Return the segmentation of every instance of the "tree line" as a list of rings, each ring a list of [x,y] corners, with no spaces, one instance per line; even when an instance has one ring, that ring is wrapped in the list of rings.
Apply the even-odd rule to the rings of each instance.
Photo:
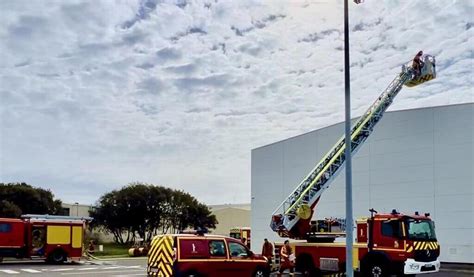
[[[49,190],[33,187],[25,183],[0,183],[0,217],[18,218],[23,214],[50,214],[55,215],[61,213],[62,209],[62,202],[54,197],[53,193]]]
[[[94,218],[91,224],[91,228],[98,228],[112,234],[117,243],[126,244],[135,241],[138,236],[146,241],[150,241],[154,235],[162,233],[175,233],[187,229],[214,228],[217,223],[216,218],[205,204],[199,202],[195,197],[183,191],[144,183],[132,183],[122,188],[106,193],[98,200],[95,206],[90,212],[90,216]],[[24,183],[6,184],[0,183],[0,217],[19,217],[23,214],[29,213],[58,215],[62,210],[60,200],[55,199],[51,191],[33,187]]]
[[[127,243],[135,240],[137,235],[147,241],[150,241],[154,235],[161,233],[175,233],[190,228],[214,228],[217,221],[215,217],[206,205],[198,202],[196,198],[185,192],[164,187],[147,184],[137,183],[133,183],[119,190],[115,190],[104,195],[99,199],[97,207],[90,213],[94,220],[94,224],[113,234],[116,242],[121,243]]]

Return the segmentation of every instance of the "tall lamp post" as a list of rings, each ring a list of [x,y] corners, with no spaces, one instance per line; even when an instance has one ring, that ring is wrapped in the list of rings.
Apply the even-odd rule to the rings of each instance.
[[[348,0],[344,0],[344,61],[345,83],[345,141],[346,149],[345,147],[346,167],[346,277],[353,277],[353,214],[352,191],[352,163],[351,152],[352,148],[351,141],[351,129],[350,96],[350,70],[349,47],[349,25],[348,4]],[[360,4],[364,0],[354,0],[355,4]]]

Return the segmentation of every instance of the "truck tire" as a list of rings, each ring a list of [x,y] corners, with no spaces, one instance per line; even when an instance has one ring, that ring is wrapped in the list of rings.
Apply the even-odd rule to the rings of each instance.
[[[48,255],[47,260],[50,263],[55,264],[59,264],[64,263],[67,259],[67,255],[62,249],[59,249],[55,250],[51,253]]]
[[[269,276],[269,274],[266,269],[265,269],[261,267],[257,267],[254,272],[252,276],[255,277],[265,277]]]
[[[318,277],[322,276],[322,275],[319,269],[315,267],[312,258],[309,254],[303,254],[297,257],[295,267],[297,272],[301,273],[302,276],[309,277]]]
[[[200,277],[201,275],[195,271],[190,271],[186,272],[183,276],[186,277]]]
[[[363,272],[363,276],[372,277],[386,277],[390,276],[389,271],[389,267],[387,263],[382,261],[383,260],[376,260],[374,261],[369,263],[365,268]]]

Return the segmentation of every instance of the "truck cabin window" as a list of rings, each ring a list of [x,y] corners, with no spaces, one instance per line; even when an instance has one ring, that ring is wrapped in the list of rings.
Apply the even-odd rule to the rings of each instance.
[[[225,257],[226,255],[225,249],[225,245],[224,241],[210,241],[209,243],[209,247],[210,255],[214,257]]]
[[[232,233],[231,232],[230,237],[237,239],[241,239],[241,237],[240,233]]]
[[[242,245],[234,242],[229,242],[229,246],[231,255],[233,257],[248,257],[248,252],[246,248]]]
[[[401,225],[399,220],[388,220],[383,222],[382,223],[382,235],[384,236],[398,238],[402,238],[402,234]]]
[[[7,233],[11,232],[11,224],[7,223],[0,223],[0,233]]]
[[[436,237],[433,222],[428,220],[418,220],[411,218],[410,218],[406,220],[406,222],[408,233],[408,238],[414,240],[436,240]]]

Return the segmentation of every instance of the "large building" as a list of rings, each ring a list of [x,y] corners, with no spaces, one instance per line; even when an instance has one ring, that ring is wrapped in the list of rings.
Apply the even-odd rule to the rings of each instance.
[[[72,203],[62,203],[62,213],[60,214],[67,216],[84,217],[88,217],[90,216],[89,212],[93,209],[93,205],[88,205],[80,204],[76,202],[77,203],[70,204]]]
[[[214,205],[210,205],[209,207],[213,215],[215,215],[218,222],[215,229],[211,230],[212,234],[220,235],[224,235],[228,236],[232,228],[239,227],[250,227],[250,204],[246,203],[247,204],[234,204]]]
[[[387,112],[372,134],[353,158],[353,185],[354,217],[368,216],[370,207],[382,212],[389,212],[394,208],[407,214],[429,212],[436,223],[436,231],[441,247],[441,261],[447,262],[474,263],[474,177],[474,103]],[[340,123],[252,150],[251,181],[251,211],[252,245],[257,245],[266,237],[274,241],[282,241],[269,227],[272,212],[289,194],[344,133],[344,123]],[[345,175],[343,170],[322,196],[315,213],[315,218],[338,217],[343,218],[345,214]]]

